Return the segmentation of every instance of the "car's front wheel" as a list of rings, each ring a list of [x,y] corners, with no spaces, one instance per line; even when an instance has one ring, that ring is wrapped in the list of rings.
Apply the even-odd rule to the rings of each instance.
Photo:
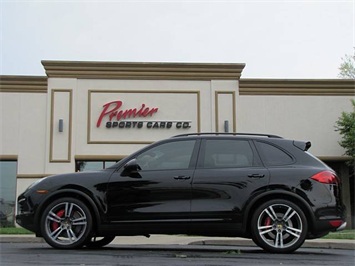
[[[286,200],[272,200],[261,205],[254,213],[251,223],[252,228],[251,229],[253,241],[264,250],[275,253],[289,253],[294,251],[300,247],[304,243],[308,229],[307,220],[302,210],[295,204]]]
[[[57,248],[66,249],[81,248],[85,243],[90,235],[92,227],[92,216],[87,206],[81,201],[74,198],[67,197],[58,199],[50,203],[44,211],[41,218],[41,232],[46,242],[53,247]]]

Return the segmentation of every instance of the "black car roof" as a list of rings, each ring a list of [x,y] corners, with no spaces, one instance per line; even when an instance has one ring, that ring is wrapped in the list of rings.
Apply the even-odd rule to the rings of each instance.
[[[197,137],[202,136],[216,136],[214,137],[223,136],[236,136],[251,137],[255,137],[274,138],[281,139],[283,138],[277,135],[268,134],[250,133],[218,133],[220,132],[215,133],[211,132],[212,133],[190,133],[177,135],[172,137],[172,138],[183,137],[188,137],[193,136]]]

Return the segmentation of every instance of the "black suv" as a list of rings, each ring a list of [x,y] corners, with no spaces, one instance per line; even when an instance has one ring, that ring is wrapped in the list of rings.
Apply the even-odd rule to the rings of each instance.
[[[340,181],[333,170],[306,151],[311,147],[310,142],[288,140],[273,135],[201,133],[181,135],[154,143],[124,159],[109,168],[100,171],[65,174],[47,177],[33,184],[22,194],[18,197],[18,208],[17,223],[44,238],[48,244],[56,248],[101,247],[111,242],[115,236],[130,235],[169,234],[188,234],[210,236],[236,236],[250,238],[260,247],[270,252],[286,253],[298,249],[306,239],[321,237],[331,231],[340,230],[345,227],[345,208],[342,202]]]

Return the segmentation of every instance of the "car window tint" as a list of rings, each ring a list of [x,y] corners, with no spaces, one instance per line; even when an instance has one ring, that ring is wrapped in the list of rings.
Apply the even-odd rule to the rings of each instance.
[[[136,157],[137,161],[142,170],[155,170],[178,169],[185,169],[189,168],[189,166],[195,143],[195,140],[190,140],[186,141],[180,141],[165,143],[148,150]]]
[[[285,165],[293,163],[293,159],[292,157],[282,150],[272,145],[268,144],[264,142],[257,142],[257,146],[264,156],[264,160],[267,165],[272,166]]]
[[[203,164],[203,168],[219,168],[248,167],[253,166],[254,157],[252,149],[248,141],[240,140],[228,140],[225,139],[221,140],[206,140],[205,153]]]

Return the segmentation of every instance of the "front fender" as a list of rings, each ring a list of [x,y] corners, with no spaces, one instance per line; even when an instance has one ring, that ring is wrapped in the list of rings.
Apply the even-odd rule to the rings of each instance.
[[[96,226],[102,223],[104,219],[104,213],[105,213],[104,209],[99,207],[99,206],[103,204],[98,203],[97,199],[95,200],[86,193],[81,190],[76,189],[72,188],[63,188],[52,193],[39,205],[36,212],[35,221],[37,236],[40,236],[40,222],[42,214],[44,210],[48,205],[48,203],[52,201],[61,197],[73,197],[78,198],[88,204],[88,208],[92,211],[92,215],[96,222]],[[100,201],[104,201],[104,199],[99,199]]]

